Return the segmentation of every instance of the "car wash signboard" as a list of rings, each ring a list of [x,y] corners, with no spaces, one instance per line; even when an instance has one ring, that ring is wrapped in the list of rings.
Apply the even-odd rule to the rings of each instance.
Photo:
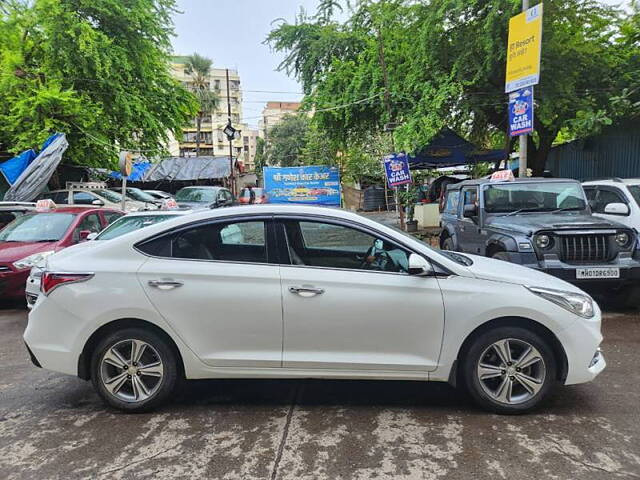
[[[340,175],[337,167],[321,166],[306,166],[302,167],[263,167],[264,185],[269,203],[286,203],[337,206],[341,205]]]
[[[388,184],[391,187],[395,187],[412,183],[411,173],[410,173],[407,154],[402,153],[392,154],[385,157],[383,161]]]
[[[510,136],[517,136],[532,133],[533,131],[534,110],[533,97],[533,87],[526,87],[509,94],[509,120]]]

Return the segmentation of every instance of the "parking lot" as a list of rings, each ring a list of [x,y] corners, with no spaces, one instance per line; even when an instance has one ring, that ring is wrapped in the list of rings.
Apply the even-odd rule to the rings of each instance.
[[[405,382],[343,381],[189,381],[176,401],[154,413],[130,415],[107,409],[87,382],[32,367],[21,339],[28,314],[19,306],[4,305],[0,311],[0,479],[58,478],[140,478],[347,479],[390,478],[423,479],[540,478],[569,479],[640,478],[640,388],[637,371],[640,354],[640,314],[624,312],[606,313],[603,326],[608,369],[592,383],[562,388],[535,413],[517,417],[494,416],[479,410],[464,396],[446,385]]]

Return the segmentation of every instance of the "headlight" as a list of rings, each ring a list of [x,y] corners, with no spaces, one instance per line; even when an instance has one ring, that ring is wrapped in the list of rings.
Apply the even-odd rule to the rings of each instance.
[[[627,247],[629,243],[630,238],[628,234],[624,232],[620,232],[616,234],[615,239],[616,243],[621,247]]]
[[[28,256],[13,263],[14,267],[20,270],[33,267],[40,262],[50,255],[56,252],[53,251],[46,251],[33,254]]]
[[[536,242],[536,246],[541,249],[548,249],[551,244],[551,238],[547,235],[543,234],[537,236],[535,242]]]
[[[588,295],[577,293],[538,287],[525,287],[533,293],[546,299],[558,305],[575,314],[585,318],[592,318],[594,315],[594,309],[593,300]]]

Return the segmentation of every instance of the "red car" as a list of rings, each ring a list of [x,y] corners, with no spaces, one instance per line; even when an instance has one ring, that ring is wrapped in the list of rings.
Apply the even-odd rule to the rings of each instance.
[[[0,231],[0,299],[23,298],[25,286],[31,268],[52,253],[85,240],[90,233],[100,231],[110,223],[124,214],[120,211],[104,208],[70,207],[61,207],[40,211],[30,212],[15,219]]]

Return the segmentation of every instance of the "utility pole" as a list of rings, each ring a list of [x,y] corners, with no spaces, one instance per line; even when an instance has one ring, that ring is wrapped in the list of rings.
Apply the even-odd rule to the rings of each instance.
[[[392,121],[392,113],[390,99],[389,83],[385,59],[383,41],[379,26],[377,30],[378,49],[380,66],[383,74],[385,104],[390,124]],[[399,219],[400,227],[403,231],[405,227],[404,209],[399,204],[398,186],[395,189],[395,198],[396,210],[399,214]],[[393,153],[395,153],[395,145],[393,133],[393,129],[389,129]],[[385,175],[385,205],[387,201],[386,192],[387,180]]]
[[[519,136],[519,172],[518,176],[521,178],[527,178],[527,145],[528,135],[524,134]],[[529,0],[522,0],[522,12],[528,10],[529,6]]]
[[[233,150],[233,138],[229,136],[229,152],[230,174],[230,188],[231,192],[235,197],[235,184],[234,173]],[[228,121],[228,126],[232,126],[231,115],[230,89],[229,75],[229,71],[230,70],[226,69],[226,81],[227,99]]]

